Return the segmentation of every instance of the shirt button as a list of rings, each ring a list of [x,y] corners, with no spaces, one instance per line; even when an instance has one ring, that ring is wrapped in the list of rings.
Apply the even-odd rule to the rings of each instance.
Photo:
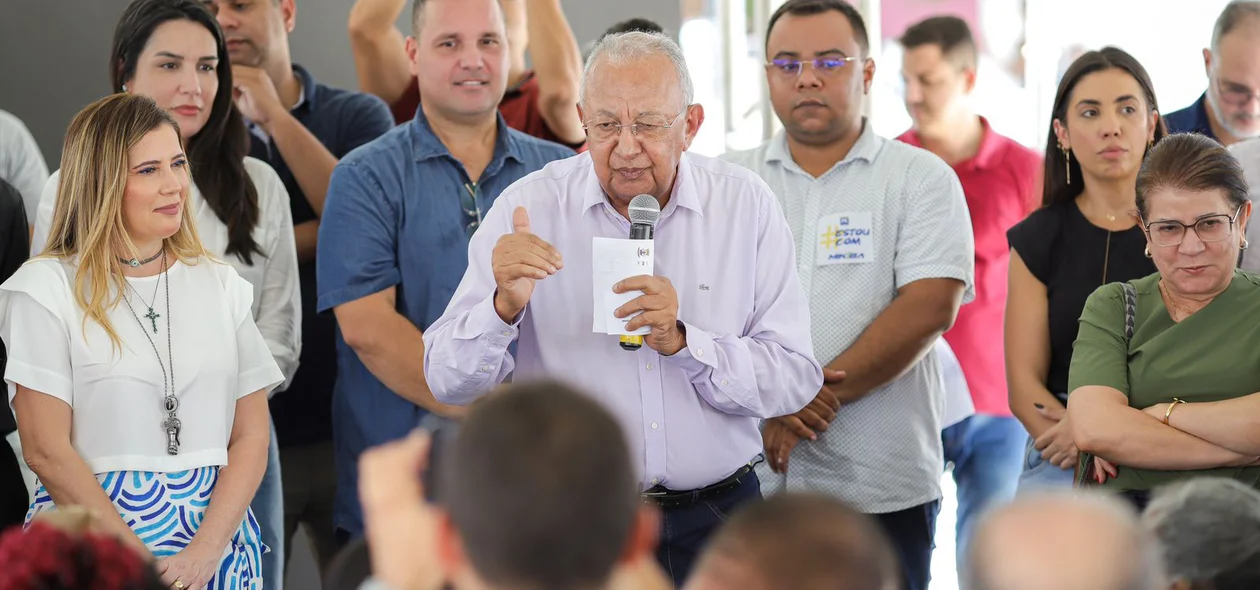
[[[660,481],[659,478],[653,478],[651,481],[652,484],[655,485],[659,484]]]
[[[651,363],[647,363],[646,365],[646,369],[650,371],[651,369],[652,371],[653,366]]]
[[[721,383],[723,386],[727,386],[729,384],[727,380],[722,380]]]
[[[511,331],[508,331],[506,330],[502,332],[502,336],[506,337],[510,337],[512,335]]]
[[[492,371],[492,367],[491,366],[487,364],[488,365],[484,365],[481,367],[481,371],[484,372],[488,373]]]
[[[650,425],[653,430],[658,430],[659,426],[657,422],[652,422],[651,425]]]
[[[696,356],[700,357],[703,356],[703,351],[702,349],[698,349],[696,352]]]

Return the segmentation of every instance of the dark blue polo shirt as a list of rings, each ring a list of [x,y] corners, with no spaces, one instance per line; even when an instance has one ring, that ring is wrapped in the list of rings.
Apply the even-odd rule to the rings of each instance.
[[[508,128],[500,114],[494,156],[474,187],[465,170],[432,131],[421,108],[413,119],[342,159],[332,175],[318,247],[319,292],[318,309],[322,312],[395,286],[397,311],[424,332],[441,315],[466,272],[469,228],[507,186],[553,161],[575,155],[571,149]],[[337,332],[338,377],[333,400],[334,442],[338,483],[334,525],[356,536],[362,534],[363,524],[357,493],[357,461],[362,450],[404,436],[419,425],[428,412],[387,389],[368,369]],[[421,351],[415,350],[416,371],[421,369]]]
[[[1219,141],[1212,131],[1210,123],[1210,115],[1207,110],[1207,98],[1205,92],[1197,101],[1188,107],[1164,116],[1165,124],[1169,133],[1198,133]]]
[[[280,446],[304,445],[330,440],[332,435],[331,416],[332,392],[336,374],[335,321],[332,317],[318,315],[316,308],[316,263],[311,262],[298,265],[302,307],[302,345],[299,367],[289,388],[273,397],[270,404]],[[372,95],[333,88],[316,82],[307,70],[295,65],[293,69],[303,85],[302,98],[290,113],[304,126],[338,159],[356,148],[375,139],[393,127],[393,119],[388,107],[382,100]],[[251,134],[252,140],[250,155],[267,162],[276,170],[288,192],[294,226],[318,218],[291,170],[273,143]]]

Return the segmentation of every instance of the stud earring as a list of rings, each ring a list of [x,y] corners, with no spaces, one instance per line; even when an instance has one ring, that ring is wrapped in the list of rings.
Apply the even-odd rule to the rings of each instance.
[[[1149,245],[1147,245],[1144,249],[1144,253],[1145,257],[1149,258],[1153,257],[1152,256],[1149,250]]]
[[[126,84],[123,84],[121,88],[122,92],[124,92],[124,93],[128,92],[128,88]]]
[[[1249,246],[1249,242],[1244,238],[1241,243],[1240,250],[1246,250]]]

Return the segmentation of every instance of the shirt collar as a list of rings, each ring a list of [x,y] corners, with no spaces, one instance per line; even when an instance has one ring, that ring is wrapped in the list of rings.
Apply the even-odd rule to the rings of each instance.
[[[300,83],[300,88],[299,97],[293,108],[289,111],[295,111],[299,108],[305,106],[309,110],[314,110],[317,106],[315,101],[316,93],[315,91],[316,83],[312,75],[304,68],[294,63],[293,70]]]
[[[453,158],[448,149],[436,135],[429,124],[422,108],[417,107],[415,118],[410,123],[411,149],[416,162],[438,157],[446,157]],[[497,130],[493,157],[485,172],[494,173],[506,159],[513,159],[520,163],[524,161],[519,139],[513,135],[502,116],[496,110],[496,120]]]
[[[300,83],[299,96],[293,107],[289,109],[290,113],[295,113],[301,108],[305,106],[308,111],[315,108],[314,92],[315,84],[314,79],[307,70],[295,64],[293,70]],[[270,138],[262,128],[251,121],[246,121],[248,130],[256,137],[265,142],[270,143]],[[308,88],[311,90],[308,97]]]
[[[982,125],[982,137],[977,153],[969,159],[952,166],[957,169],[967,168],[984,169],[989,169],[999,164],[1002,145],[1002,138],[993,132],[988,120],[981,116],[979,119]],[[911,146],[922,148],[922,140],[916,130],[910,129],[897,139]]]
[[[679,207],[691,210],[703,217],[704,214],[697,191],[690,161],[690,156],[687,152],[683,152],[680,157],[674,184],[669,201],[666,206],[661,212],[662,219],[671,215]],[[608,198],[601,187],[592,162],[588,169],[588,178],[584,184],[582,209],[584,212],[595,206],[609,202]],[[588,159],[592,158],[590,151],[582,153],[581,157]]]
[[[872,162],[878,154],[880,147],[880,141],[867,118],[863,116],[862,121],[863,128],[861,134],[844,159],[837,163],[832,169],[853,160],[862,160],[868,162]],[[791,155],[788,147],[786,131],[781,129],[768,145],[765,156],[765,163],[789,163],[794,167],[799,168],[796,164]]]

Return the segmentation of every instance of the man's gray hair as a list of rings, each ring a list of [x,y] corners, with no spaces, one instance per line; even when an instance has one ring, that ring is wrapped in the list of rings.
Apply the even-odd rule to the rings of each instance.
[[[1211,41],[1211,48],[1214,53],[1218,51],[1220,40],[1248,19],[1260,19],[1260,1],[1252,0],[1232,0],[1222,11],[1215,24]]]
[[[1164,563],[1171,580],[1183,580],[1223,590],[1238,588],[1260,588],[1260,492],[1236,480],[1220,477],[1203,477],[1168,486],[1156,492],[1143,517],[1144,525],[1161,542]]]
[[[665,34],[632,31],[605,36],[595,45],[585,64],[579,94],[579,103],[585,105],[586,88],[595,69],[602,65],[622,65],[632,61],[663,54],[672,62],[676,71],[685,106],[692,104],[694,97],[694,88],[684,56],[678,44]]]

